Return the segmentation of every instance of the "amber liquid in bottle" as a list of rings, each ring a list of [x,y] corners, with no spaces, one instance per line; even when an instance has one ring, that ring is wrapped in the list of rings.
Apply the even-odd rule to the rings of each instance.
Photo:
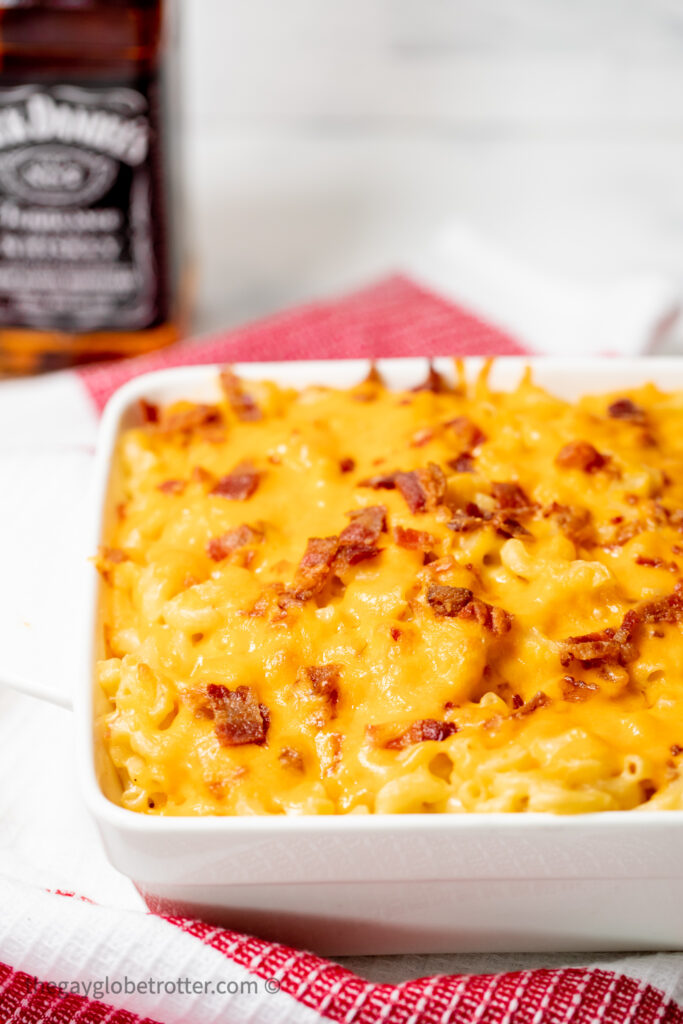
[[[103,359],[140,354],[176,341],[181,332],[179,247],[175,198],[174,126],[169,91],[175,83],[166,0],[0,0],[0,375],[31,373]]]

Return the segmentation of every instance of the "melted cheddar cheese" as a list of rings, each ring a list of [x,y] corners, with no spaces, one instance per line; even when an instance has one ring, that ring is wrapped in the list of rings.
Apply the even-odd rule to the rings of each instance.
[[[117,509],[97,560],[103,581],[102,631],[104,654],[96,673],[107,704],[97,721],[99,738],[116,770],[118,788],[109,795],[128,809],[160,815],[538,811],[562,813],[683,807],[683,632],[683,393],[662,393],[653,386],[566,403],[536,386],[528,374],[511,394],[491,390],[485,373],[473,384],[448,385],[432,372],[423,390],[395,393],[374,374],[350,391],[313,386],[299,392],[266,382],[243,384],[225,372],[222,399],[209,407],[183,402],[160,410],[145,404],[141,425],[122,434],[116,458]]]

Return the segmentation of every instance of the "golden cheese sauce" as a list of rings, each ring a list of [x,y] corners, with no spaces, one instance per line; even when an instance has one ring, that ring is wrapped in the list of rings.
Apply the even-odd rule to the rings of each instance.
[[[662,393],[653,386],[567,403],[538,388],[528,374],[511,394],[492,391],[484,373],[473,386],[450,387],[432,373],[424,390],[396,394],[374,375],[351,391],[312,386],[300,392],[265,382],[242,384],[226,372],[223,399],[213,407],[180,403],[162,410],[146,405],[144,423],[123,433],[117,455],[118,511],[97,562],[104,579],[102,622],[106,651],[97,673],[109,707],[97,729],[121,782],[113,798],[129,809],[160,815],[538,811],[569,813],[624,809],[683,807],[679,764],[683,755],[683,597],[677,589],[683,565],[683,393]]]

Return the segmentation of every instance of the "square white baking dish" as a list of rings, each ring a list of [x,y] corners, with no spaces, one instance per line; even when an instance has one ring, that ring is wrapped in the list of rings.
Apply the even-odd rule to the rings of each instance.
[[[85,655],[78,699],[80,772],[85,796],[113,865],[132,879],[154,911],[198,916],[261,936],[305,946],[326,955],[456,951],[626,950],[683,948],[683,811],[619,812],[563,817],[540,814],[162,818],[136,814],[109,801],[99,783],[108,768],[102,752],[95,749],[93,665],[100,643],[97,633],[99,582],[93,568],[89,578]],[[135,420],[139,398],[161,403],[176,399],[213,400],[218,395],[217,366],[166,370],[135,379],[117,392],[105,409],[99,438],[89,540],[95,553],[110,506],[110,467],[117,436]],[[652,380],[665,389],[683,388],[683,360],[559,360],[499,359],[494,365],[491,382],[501,388],[512,387],[529,364],[539,384],[570,399],[591,391],[614,390]],[[245,364],[235,368],[246,378],[267,378],[294,385],[317,383],[348,387],[368,372],[365,360],[305,363]],[[425,360],[381,360],[379,366],[390,387],[412,387],[425,376]],[[452,360],[435,360],[436,369],[451,375]],[[466,368],[471,376],[481,367],[481,359],[470,359]]]

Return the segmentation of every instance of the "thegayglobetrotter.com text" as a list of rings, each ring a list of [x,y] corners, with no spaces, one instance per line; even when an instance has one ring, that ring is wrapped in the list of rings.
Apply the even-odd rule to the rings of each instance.
[[[45,980],[27,976],[27,986],[32,992],[56,995],[77,995],[96,1000],[106,1000],[109,996],[132,995],[136,994],[145,995],[181,995],[256,996],[260,994],[274,994],[280,991],[281,983],[275,978],[223,979],[200,980],[195,978],[181,977],[163,979],[151,977],[144,978],[112,977],[84,980]]]

